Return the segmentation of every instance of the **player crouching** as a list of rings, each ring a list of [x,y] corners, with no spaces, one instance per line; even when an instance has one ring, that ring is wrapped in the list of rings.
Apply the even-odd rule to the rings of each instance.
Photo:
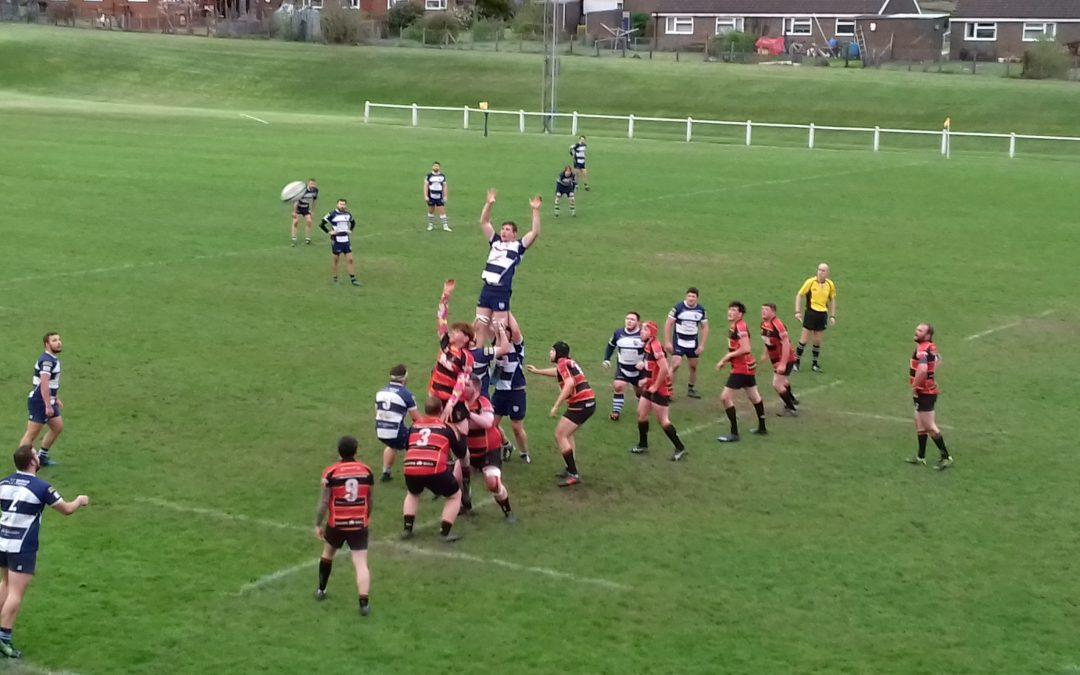
[[[511,509],[508,491],[501,478],[502,450],[503,436],[494,422],[495,418],[493,406],[488,398],[482,394],[480,378],[473,377],[467,389],[467,404],[469,412],[469,431],[467,439],[469,454],[469,464],[463,468],[463,477],[468,476],[473,468],[483,474],[486,487],[502,510],[508,523],[517,522]]]
[[[455,462],[453,458],[462,459],[466,456],[467,448],[464,438],[451,426],[438,417],[443,411],[442,401],[432,394],[425,402],[425,415],[415,422],[410,429],[408,444],[403,464],[403,470],[407,491],[403,505],[404,530],[401,539],[412,539],[415,519],[419,504],[419,497],[426,488],[435,494],[447,498],[442,511],[441,536],[444,542],[455,542],[460,536],[450,532],[462,505],[462,492],[453,469]]]

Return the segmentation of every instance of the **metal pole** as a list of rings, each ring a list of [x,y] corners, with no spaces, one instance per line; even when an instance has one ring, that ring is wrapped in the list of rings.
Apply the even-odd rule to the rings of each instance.
[[[747,147],[751,146],[752,130],[752,124],[751,120],[747,120],[746,124],[745,137],[745,143]]]
[[[370,105],[371,107],[370,101],[365,101],[364,108],[363,120],[365,124],[368,123],[370,114]]]
[[[634,116],[632,113],[628,118],[628,138],[633,140],[634,134]]]
[[[1016,134],[1011,132],[1010,136],[1009,151],[1009,158],[1015,158],[1016,150]]]
[[[488,137],[488,123],[489,113],[486,109],[484,112],[484,137]]]
[[[467,130],[469,127],[469,106],[464,106],[463,113],[463,129]]]
[[[815,126],[812,122],[809,126],[808,148],[813,150],[815,142]]]
[[[878,152],[880,148],[880,127],[875,126],[873,137],[873,151]]]
[[[412,126],[414,127],[418,126],[418,106],[414,103],[412,106]]]
[[[578,133],[578,111],[573,111],[572,118],[572,127],[571,132],[572,136],[576,136]]]
[[[691,142],[692,134],[692,118],[688,117],[686,121],[686,132],[685,136],[686,142]]]

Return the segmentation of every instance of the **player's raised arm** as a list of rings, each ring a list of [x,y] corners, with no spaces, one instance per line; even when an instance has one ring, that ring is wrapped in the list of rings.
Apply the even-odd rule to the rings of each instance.
[[[530,231],[523,236],[522,243],[525,248],[529,248],[540,235],[541,229],[541,214],[540,210],[542,205],[542,200],[541,196],[537,195],[530,200],[530,206],[532,213],[532,222]]]
[[[553,367],[551,368],[540,369],[532,365],[527,365],[526,368],[529,373],[549,377],[556,377],[557,373],[557,369]]]
[[[495,231],[491,223],[491,215],[497,194],[495,188],[490,188],[487,193],[486,200],[480,218],[480,223],[482,231],[489,242],[495,235]]]
[[[437,311],[437,334],[442,338],[446,336],[448,332],[449,301],[456,284],[452,278],[445,282],[438,306]]]
[[[74,501],[70,502],[61,499],[55,502],[52,506],[55,510],[66,516],[71,515],[80,508],[89,505],[89,497],[85,495],[78,495]]]
[[[493,356],[498,357],[504,356],[512,351],[514,347],[510,339],[510,329],[503,323],[499,323],[495,325],[495,346]]]

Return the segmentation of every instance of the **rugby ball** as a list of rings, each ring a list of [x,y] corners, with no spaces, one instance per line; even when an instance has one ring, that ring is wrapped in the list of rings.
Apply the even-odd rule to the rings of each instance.
[[[306,188],[306,184],[302,181],[292,181],[283,187],[280,194],[281,201],[286,202],[293,201],[299,198],[304,192]]]

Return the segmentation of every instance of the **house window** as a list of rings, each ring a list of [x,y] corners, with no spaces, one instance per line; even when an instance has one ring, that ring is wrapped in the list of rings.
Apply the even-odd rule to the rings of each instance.
[[[996,41],[997,27],[996,23],[982,23],[968,22],[965,26],[965,39],[971,41]]]
[[[785,35],[798,36],[808,36],[812,34],[812,20],[809,18],[786,18],[784,21],[784,31]]]
[[[425,10],[443,10],[447,9],[447,0],[425,0]]]
[[[719,17],[716,19],[715,30],[715,35],[723,35],[732,32],[739,31],[741,28],[741,20],[736,17]]]
[[[1023,41],[1028,42],[1033,42],[1045,39],[1054,39],[1056,35],[1056,23],[1024,23],[1023,28]]]
[[[675,35],[689,35],[694,33],[694,21],[693,17],[681,16],[666,16],[665,33]]]
[[[323,0],[308,0],[304,5],[317,9],[322,9],[323,5]]]
[[[360,4],[360,0],[349,0],[349,5],[351,9],[355,9],[359,10],[361,5]]]
[[[854,19],[841,19],[837,18],[835,22],[835,35],[839,37],[853,37],[855,34],[856,23]]]

